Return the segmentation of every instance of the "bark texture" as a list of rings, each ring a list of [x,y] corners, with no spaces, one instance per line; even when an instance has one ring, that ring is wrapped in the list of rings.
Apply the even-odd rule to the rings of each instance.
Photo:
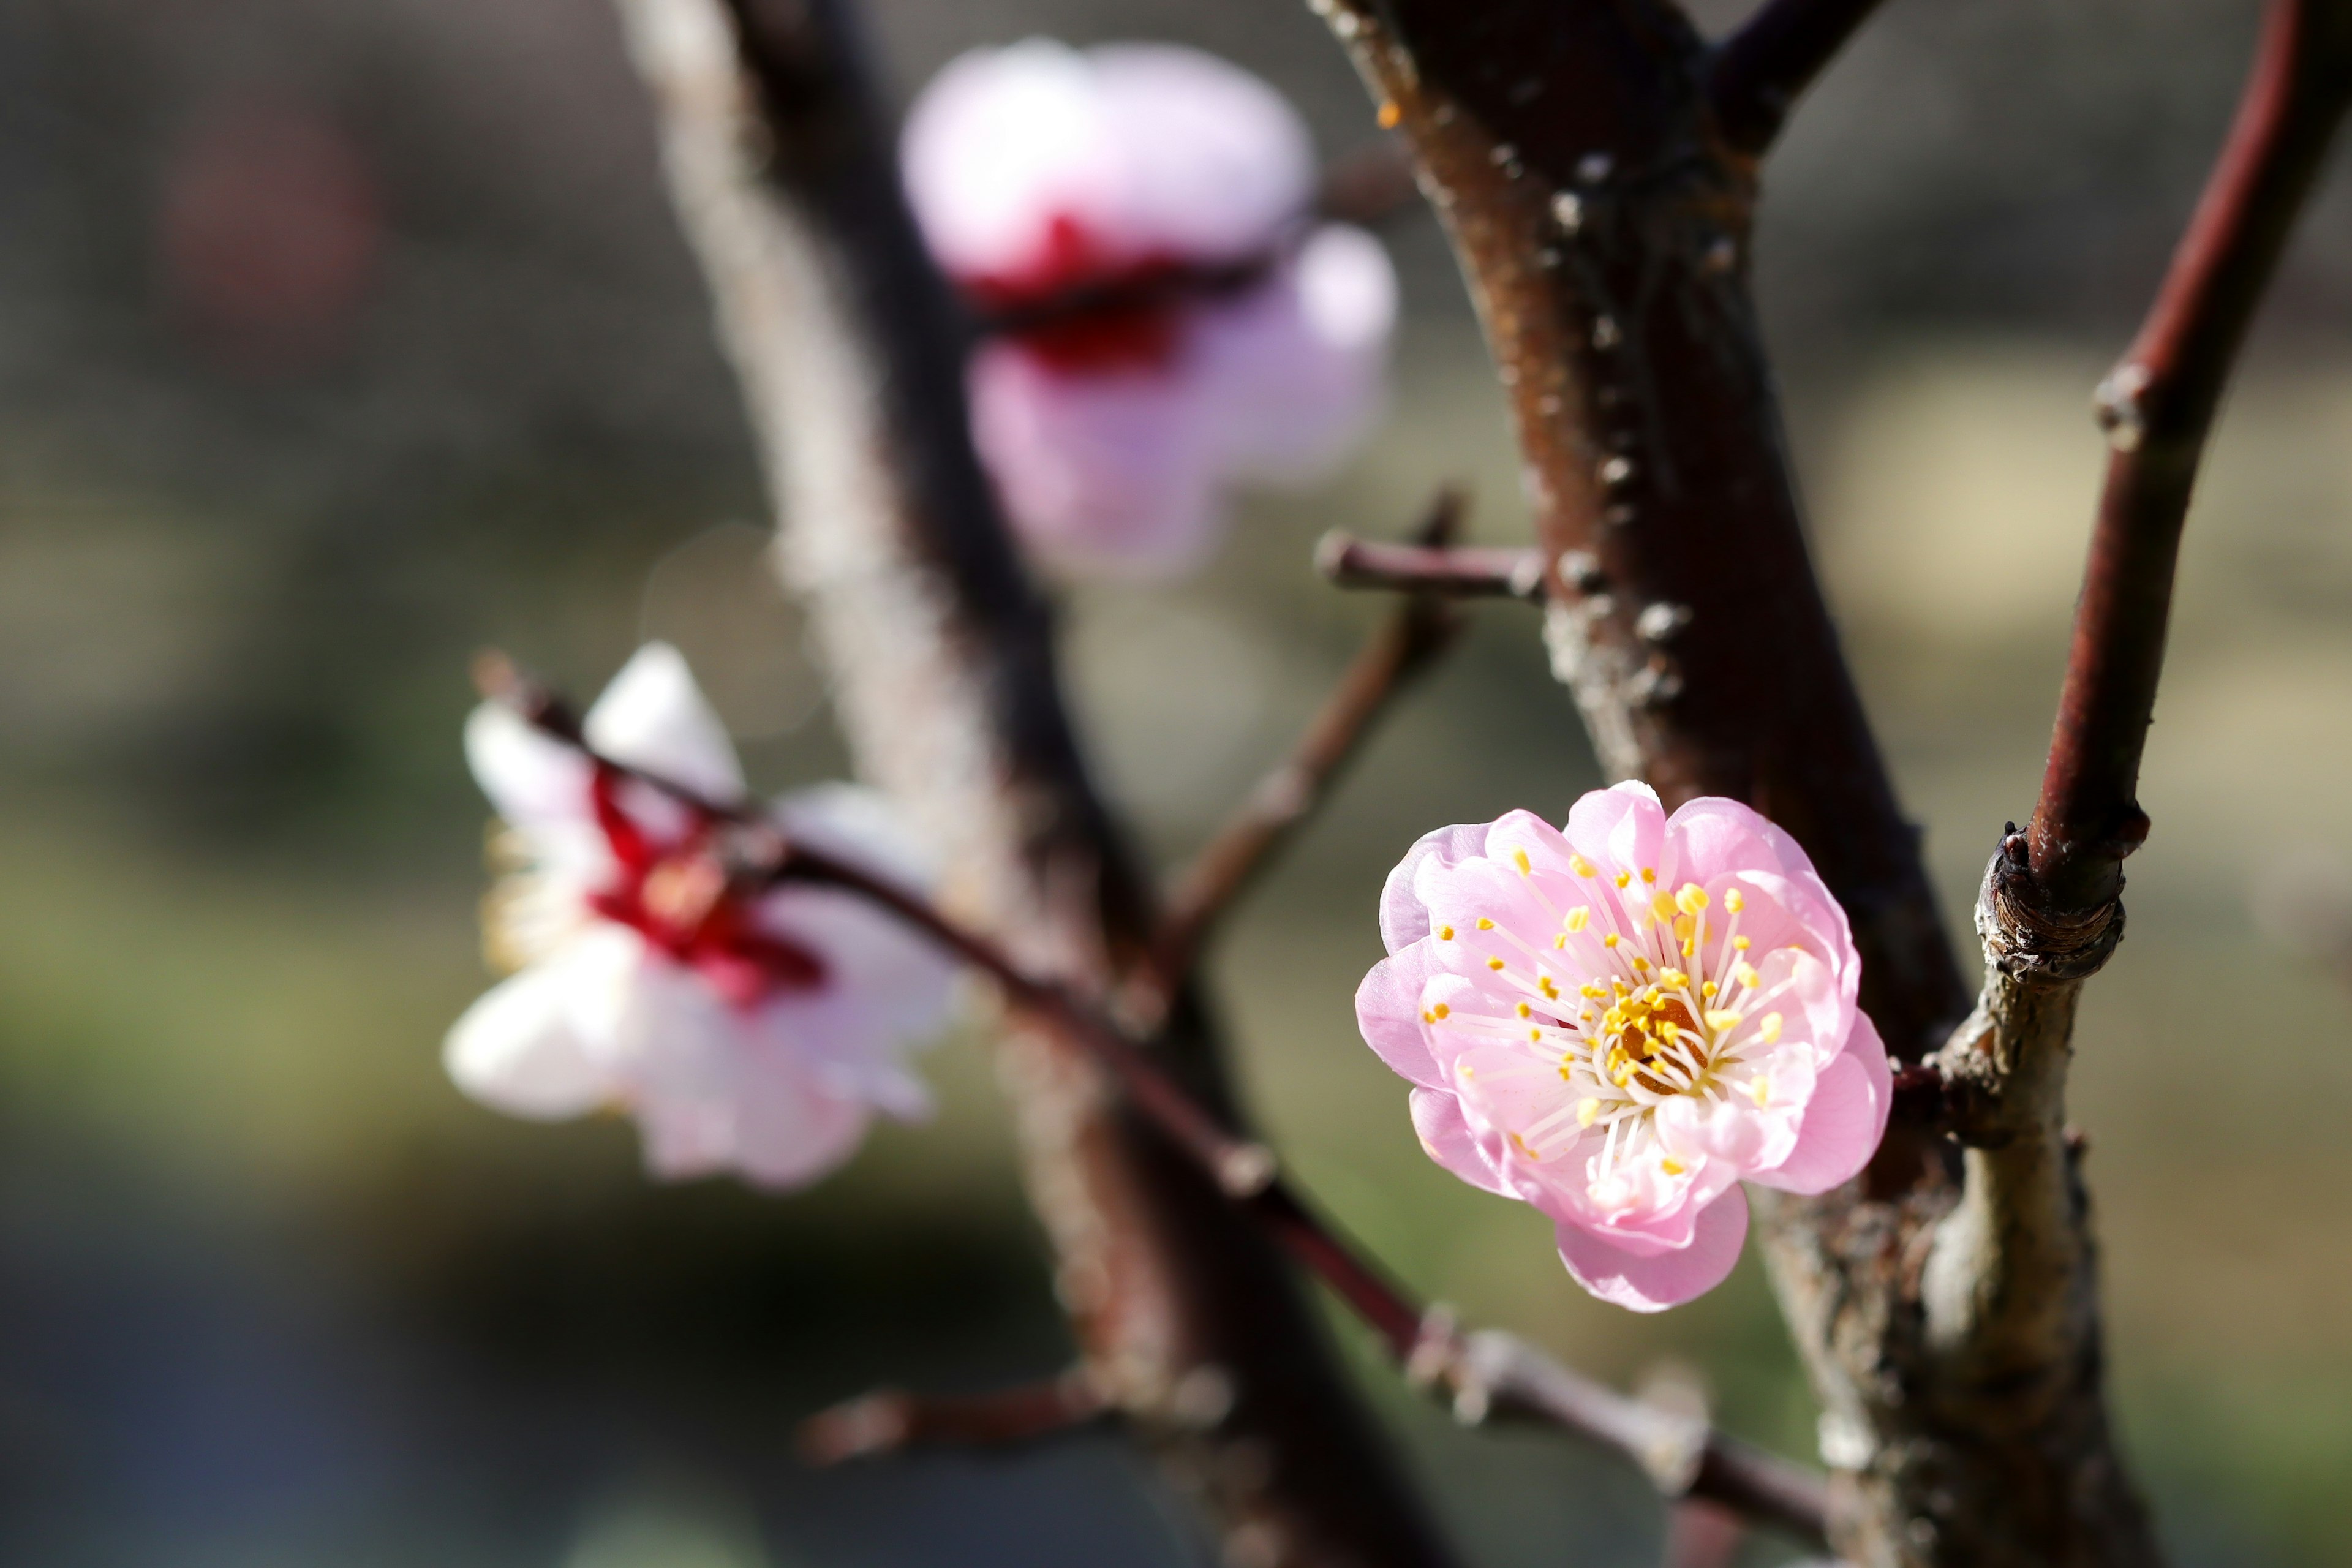
[[[1870,1172],[1846,1189],[1810,1201],[1758,1194],[1761,1239],[1785,1310],[1824,1407],[1822,1458],[1834,1468],[1832,1536],[1840,1552],[1868,1568],[2022,1563],[2124,1566],[2156,1561],[2145,1517],[2116,1454],[2105,1410],[2087,1205],[2062,1125],[2067,1035],[2080,978],[2051,973],[2033,941],[1997,923],[1986,939],[2000,947],[1982,1008],[1946,1047],[1968,1000],[1918,855],[1853,691],[1811,569],[1747,280],[1757,156],[1787,100],[1866,6],[1776,3],[1758,19],[1779,33],[1710,51],[1664,0],[1315,0],[1416,153],[1424,191],[1449,229],[1511,401],[1547,570],[1548,642],[1608,772],[1650,781],[1671,805],[1702,794],[1743,799],[1798,837],[1852,918],[1864,961],[1863,1002],[1900,1062],[1937,1062],[1976,1086],[1906,1102]]]
[[[871,100],[843,4],[829,0],[619,0],[633,47],[654,95],[668,174],[688,236],[705,266],[783,524],[779,554],[787,580],[810,603],[860,771],[891,794],[945,852],[950,908],[998,936],[1023,965],[1102,997],[1150,958],[1157,917],[1137,865],[1089,784],[1055,683],[1048,609],[1024,575],[968,442],[959,322],[903,209],[887,127]],[[1087,1378],[1149,1445],[1171,1479],[1202,1501],[1227,1563],[1320,1568],[1429,1568],[1448,1561],[1335,1363],[1307,1304],[1272,1246],[1171,1144],[1114,1101],[1097,1069],[1052,1034],[1014,1019],[1000,1057],[1025,1150],[1030,1189],[1048,1234]],[[1216,1040],[1197,998],[1187,992],[1174,1007],[1163,1063],[1222,1115],[1235,1115]]]

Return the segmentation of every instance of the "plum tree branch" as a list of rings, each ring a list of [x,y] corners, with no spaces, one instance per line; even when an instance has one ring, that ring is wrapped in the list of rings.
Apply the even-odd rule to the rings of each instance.
[[[2352,9],[2337,0],[2273,0],[2264,16],[2255,61],[2227,141],[2138,336],[2099,389],[2098,406],[2113,448],[2097,514],[2048,764],[2027,840],[2034,895],[2052,913],[2080,918],[2112,900],[2122,885],[2121,861],[2144,839],[2147,826],[2134,795],[2160,672],[2178,549],[2203,449],[2240,346],[2352,96]]]
[[[1824,1539],[1825,1500],[1818,1477],[1717,1432],[1706,1422],[1630,1399],[1571,1371],[1522,1339],[1493,1331],[1464,1333],[1448,1314],[1416,1300],[1330,1224],[1284,1178],[1265,1146],[1236,1135],[1159,1065],[1150,1050],[1066,986],[1037,976],[984,935],[948,917],[929,900],[850,860],[789,838],[750,805],[712,800],[661,776],[600,755],[585,742],[569,705],[493,653],[476,661],[482,693],[603,767],[639,780],[733,830],[725,850],[731,882],[752,889],[797,881],[838,887],[885,908],[995,981],[1012,1008],[1034,1018],[1097,1062],[1130,1101],[1213,1179],[1219,1191],[1360,1319],[1414,1381],[1446,1393],[1464,1419],[1516,1418],[1545,1424],[1614,1449],[1641,1465],[1667,1496],[1704,1498],[1816,1543]],[[897,1395],[827,1429],[827,1452],[857,1448],[858,1423],[912,1419],[917,1407]]]
[[[1747,155],[1761,154],[1777,136],[1796,100],[1883,0],[1769,0],[1711,53],[1705,89],[1718,132],[1730,147]]]
[[[1318,572],[1338,587],[1393,590],[1453,597],[1510,596],[1541,603],[1544,558],[1539,552],[1524,548],[1367,541],[1335,530],[1319,541],[1315,556]]]
[[[1171,994],[1192,973],[1208,933],[1275,856],[1311,817],[1397,696],[1451,647],[1461,631],[1460,616],[1439,595],[1424,592],[1410,595],[1365,643],[1283,763],[1263,777],[1180,876],[1167,899],[1155,968],[1161,995]],[[1456,534],[1466,501],[1464,492],[1449,488],[1435,497],[1415,535],[1420,548],[1441,548]]]
[[[820,1412],[801,1423],[795,1444],[803,1458],[821,1466],[884,1457],[919,1447],[992,1447],[1026,1445],[1094,1427],[1112,1419],[1116,1412],[1081,1367],[1044,1382],[967,1395],[921,1395],[897,1389],[878,1389]]]

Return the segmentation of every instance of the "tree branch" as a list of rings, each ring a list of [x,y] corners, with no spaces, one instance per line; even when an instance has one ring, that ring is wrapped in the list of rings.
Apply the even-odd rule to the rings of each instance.
[[[2095,524],[2051,752],[2028,842],[2034,889],[2053,912],[2080,916],[2112,900],[2122,886],[2121,862],[2144,838],[2147,826],[2134,795],[2159,677],[2178,547],[2203,449],[2237,353],[2352,94],[2352,10],[2336,0],[2273,0],[2265,14],[2256,59],[2228,139],[2139,335],[2100,388],[2098,405],[2113,447]]]
[[[1794,102],[1883,0],[1769,0],[1712,52],[1705,89],[1717,132],[1730,148],[1748,156],[1760,155],[1777,136]]]
[[[1264,776],[1179,878],[1167,901],[1156,969],[1162,995],[1171,994],[1189,977],[1211,928],[1317,809],[1395,697],[1449,648],[1461,632],[1460,616],[1434,594],[1412,593],[1367,641],[1283,763]],[[1457,532],[1465,500],[1461,490],[1442,490],[1415,535],[1423,548],[1440,548]]]
[[[1491,1331],[1463,1334],[1448,1314],[1416,1300],[1318,1214],[1281,1174],[1269,1150],[1233,1134],[1154,1060],[1150,1052],[1067,988],[1036,976],[982,933],[953,921],[927,900],[850,861],[787,837],[747,804],[716,802],[655,774],[599,755],[582,740],[568,706],[492,654],[476,661],[484,694],[604,767],[642,781],[737,831],[724,850],[733,885],[754,889],[800,881],[840,888],[889,910],[992,978],[1013,1008],[1034,1018],[1099,1064],[1132,1103],[1212,1178],[1220,1191],[1368,1325],[1415,1381],[1450,1394],[1458,1415],[1473,1423],[1500,1415],[1538,1421],[1612,1448],[1641,1464],[1666,1496],[1706,1498],[1815,1542],[1823,1539],[1825,1500],[1819,1478],[1714,1431],[1707,1422],[1631,1400],[1574,1373],[1516,1336]]]
[[[1451,546],[1366,541],[1335,529],[1318,543],[1315,559],[1316,569],[1337,587],[1397,590],[1456,597],[1510,596],[1541,603],[1544,558],[1539,551],[1511,547]]]
[[[879,1389],[818,1413],[801,1424],[795,1443],[803,1458],[821,1467],[890,1456],[916,1447],[996,1447],[1027,1445],[1104,1425],[1117,1414],[1081,1368],[1047,1381],[972,1395],[919,1395],[895,1389]]]
[[[779,515],[782,574],[807,605],[832,675],[835,707],[860,774],[886,790],[942,858],[941,897],[966,925],[995,933],[1029,971],[1104,996],[1149,961],[1159,930],[1151,889],[1088,776],[1059,689],[1049,609],[1026,576],[971,444],[962,323],[905,208],[891,138],[844,0],[617,0],[653,102],[672,195],[718,304],[719,338],[737,368]],[[1193,1155],[1115,1091],[1097,1060],[1060,1033],[1017,1013],[995,1048],[1014,1110],[1030,1195],[1052,1246],[1056,1289],[1089,1374],[1229,1553],[1307,1568],[1439,1568],[1450,1559],[1347,1379],[1280,1249],[1228,1205]],[[1198,996],[1185,992],[1151,1054],[1222,1131],[1243,1125],[1218,1037]],[[1212,1372],[1232,1390],[1231,1409],[1211,1426],[1188,1418],[1176,1391]]]

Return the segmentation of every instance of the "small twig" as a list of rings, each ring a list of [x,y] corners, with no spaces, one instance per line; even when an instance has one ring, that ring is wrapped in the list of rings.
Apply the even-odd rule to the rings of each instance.
[[[1362,145],[1336,158],[1325,167],[1317,205],[1318,215],[1323,218],[1377,228],[1422,205],[1412,159],[1393,140]]]
[[[1662,1568],[1731,1568],[1746,1532],[1742,1520],[1713,1503],[1685,1500],[1674,1505],[1669,1510],[1666,1538],[1662,1556]]]
[[[1283,763],[1265,775],[1184,871],[1169,898],[1154,968],[1160,994],[1171,995],[1190,972],[1209,931],[1253,879],[1318,808],[1391,701],[1453,644],[1463,627],[1460,616],[1436,595],[1419,591],[1409,595],[1363,646]],[[1467,502],[1464,491],[1449,487],[1435,498],[1414,538],[1427,547],[1442,547],[1456,534]]]
[[[1416,1382],[1450,1391],[1457,1415],[1473,1423],[1495,1415],[1534,1419],[1610,1447],[1639,1462],[1667,1497],[1706,1497],[1818,1543],[1825,1539],[1826,1493],[1820,1476],[1718,1434],[1705,1422],[1654,1408],[1576,1373],[1517,1337],[1489,1331],[1464,1336],[1447,1313],[1421,1304],[1309,1206],[1283,1178],[1265,1146],[1235,1137],[1096,1008],[1060,986],[1029,974],[987,938],[947,918],[921,898],[861,868],[787,837],[747,804],[722,806],[656,775],[602,756],[585,744],[566,704],[497,653],[476,660],[482,693],[593,760],[740,828],[729,849],[730,878],[747,888],[795,880],[840,887],[887,909],[995,980],[1011,1002],[1085,1051],[1113,1079],[1130,1103],[1213,1177],[1217,1186],[1369,1325]]]
[[[986,1448],[1029,1444],[1088,1429],[1108,1420],[1115,1412],[1083,1369],[1074,1369],[1052,1380],[971,1395],[920,1395],[896,1389],[879,1389],[822,1411],[800,1425],[796,1447],[807,1461],[822,1466],[893,1455],[909,1447],[933,1445]]]
[[[1750,155],[1762,153],[1776,137],[1792,104],[1882,0],[1769,0],[1717,47],[1706,76],[1706,94],[1717,131],[1730,148]]]
[[[1317,570],[1337,586],[1411,591],[1451,596],[1510,596],[1538,603],[1542,600],[1543,556],[1539,551],[1516,547],[1431,545],[1366,541],[1335,530],[1319,541],[1315,556]]]
[[[2122,885],[2121,862],[2145,837],[2148,824],[2135,801],[2137,774],[2156,696],[2179,539],[2205,442],[2238,350],[2352,94],[2352,19],[2332,0],[2271,0],[2248,85],[2226,142],[2139,337],[2099,389],[2099,409],[2113,447],[2095,528],[2055,731],[2027,847],[2040,898],[2055,910],[2086,910],[2112,900]]]

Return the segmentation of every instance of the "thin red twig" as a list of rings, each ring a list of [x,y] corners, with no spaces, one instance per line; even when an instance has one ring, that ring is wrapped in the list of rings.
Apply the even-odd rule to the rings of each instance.
[[[1091,1055],[1132,1104],[1213,1176],[1216,1185],[1380,1335],[1385,1348],[1419,1381],[1448,1389],[1465,1419],[1501,1415],[1534,1419],[1614,1448],[1641,1464],[1667,1496],[1706,1497],[1816,1543],[1825,1540],[1826,1492],[1818,1475],[1733,1440],[1696,1421],[1652,1407],[1576,1373],[1521,1339],[1492,1331],[1464,1335],[1447,1314],[1417,1300],[1322,1218],[1281,1175],[1268,1149],[1233,1135],[1096,1008],[1061,987],[1026,973],[991,941],[947,918],[924,900],[856,865],[788,838],[746,803],[718,803],[654,773],[602,756],[588,745],[569,705],[494,653],[475,664],[483,695],[595,761],[741,829],[730,848],[730,874],[749,887],[800,880],[843,888],[890,910],[995,980],[1009,1001]]]
[[[1162,994],[1171,994],[1191,971],[1210,929],[1320,804],[1391,701],[1453,644],[1461,630],[1461,617],[1434,593],[1410,594],[1364,645],[1283,763],[1265,775],[1180,877],[1168,900],[1155,970]],[[1448,488],[1433,500],[1415,537],[1423,546],[1442,546],[1456,533],[1466,501],[1463,492]]]
[[[2100,408],[2113,447],[2094,533],[2050,756],[2027,846],[2041,900],[2058,911],[2088,910],[2109,902],[2121,886],[2121,862],[2144,838],[2148,823],[2136,803],[2136,785],[2160,671],[2179,543],[2203,448],[2236,354],[2352,94],[2352,18],[2333,0],[2273,0],[2264,19],[2256,59],[2230,135],[2139,336],[2100,389]]]
[[[1114,1414],[1111,1407],[1081,1368],[1051,1380],[971,1395],[920,1395],[896,1389],[877,1390],[816,1414],[800,1425],[796,1445],[805,1460],[825,1466],[898,1453],[908,1447],[935,1445],[971,1447],[1024,1445],[1096,1426]]]
[[[1750,155],[1762,153],[1776,137],[1792,104],[1882,0],[1769,0],[1715,50],[1707,76],[1706,94],[1717,132],[1732,148]]]

